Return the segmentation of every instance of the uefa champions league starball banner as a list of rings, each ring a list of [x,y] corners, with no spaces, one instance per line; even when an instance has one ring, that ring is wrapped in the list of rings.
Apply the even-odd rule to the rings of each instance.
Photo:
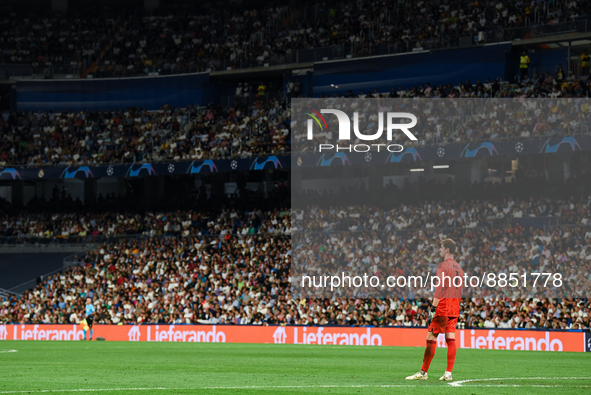
[[[115,178],[135,178],[157,176],[206,174],[239,171],[270,170],[280,170],[290,163],[290,156],[280,155],[266,155],[252,158],[216,159],[207,159],[188,161],[116,164],[95,165],[91,166],[84,165],[60,166],[32,166],[28,167],[18,166],[0,166],[0,180],[33,180],[56,179],[74,179]]]
[[[108,341],[190,342],[220,343],[287,344],[314,345],[390,346],[425,347],[425,328],[351,327],[327,327],[227,325],[96,325],[93,328],[95,340],[98,336]],[[478,349],[582,352],[587,351],[585,333],[581,332],[562,332],[564,331],[457,329],[456,336],[458,347],[466,349]],[[0,326],[0,340],[13,340],[74,341],[83,339],[83,331],[79,325],[36,325],[6,324]],[[441,334],[438,340],[438,347],[447,347],[444,338]]]
[[[409,165],[419,165],[424,161],[437,161],[446,162],[455,160],[502,156],[520,156],[551,153],[561,153],[572,154],[578,152],[591,150],[591,135],[514,138],[504,140],[464,142],[442,141],[438,142],[433,138],[419,146],[401,146],[405,149],[393,155],[386,150],[366,152],[362,155],[352,155],[346,152],[335,152],[331,153],[306,151],[294,153],[293,159],[288,155],[265,155],[253,158],[205,159],[192,161],[144,162],[129,164],[34,166],[15,166],[7,164],[0,164],[0,180],[86,179],[101,178],[132,178],[171,175],[219,173],[240,171],[291,169],[292,163],[300,169],[312,167],[316,168],[329,167],[352,167],[372,165],[386,165],[392,168],[401,163]],[[450,126],[446,123],[441,126],[442,130],[449,130]],[[365,150],[365,146],[359,146],[356,150]]]
[[[436,157],[446,159],[450,157],[470,158],[499,155],[499,147],[512,137],[509,149],[517,153],[524,152],[525,144],[519,140],[534,137],[546,141],[536,151],[543,154],[582,150],[583,132],[589,133],[587,120],[591,115],[588,99],[341,99],[296,99],[291,101],[292,123],[291,191],[292,195],[292,275],[291,290],[294,297],[307,298],[431,298],[437,288],[457,291],[458,297],[547,298],[589,297],[591,289],[588,270],[570,262],[527,259],[524,255],[490,250],[490,254],[474,254],[474,260],[461,259],[470,256],[461,243],[465,237],[487,241],[487,227],[428,229],[414,213],[415,231],[405,231],[411,224],[400,223],[414,214],[409,211],[399,218],[387,208],[391,200],[406,191],[385,182],[390,176],[409,167],[392,166],[410,160],[414,171],[426,180],[436,176],[426,161]],[[443,260],[438,251],[441,240],[453,238],[459,247],[455,257],[463,269],[439,273],[436,265]],[[411,246],[423,257],[412,257],[406,253]],[[462,143],[464,148],[449,148],[445,143]],[[438,190],[432,190],[433,200],[439,200]],[[317,161],[313,168],[309,167],[310,156]],[[428,150],[430,159],[423,157]],[[445,214],[454,217],[454,211]]]

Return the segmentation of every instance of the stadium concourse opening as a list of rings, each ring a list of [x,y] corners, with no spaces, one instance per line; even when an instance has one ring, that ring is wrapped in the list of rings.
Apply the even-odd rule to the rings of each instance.
[[[508,392],[580,393],[591,388],[589,359],[583,353],[591,351],[591,75],[591,2],[543,2],[361,1],[170,0],[82,2],[25,0],[2,3],[0,44],[0,394],[67,392],[178,394],[241,392],[246,394],[333,393],[384,394],[399,390],[430,393],[446,388],[471,395],[476,388]]]

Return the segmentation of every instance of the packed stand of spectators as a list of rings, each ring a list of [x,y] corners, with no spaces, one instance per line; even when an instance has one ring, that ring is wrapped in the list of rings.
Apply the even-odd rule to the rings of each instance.
[[[276,2],[257,9],[241,8],[215,12],[200,6],[189,5],[170,11],[165,9],[154,14],[133,15],[115,20],[88,13],[86,17],[43,18],[26,16],[6,15],[1,45],[3,61],[45,64],[58,61],[72,63],[72,69],[79,70],[84,56],[98,61],[91,71],[97,77],[138,75],[153,72],[165,74],[250,67],[281,63],[295,62],[297,50],[335,46],[344,47],[339,56],[351,54],[355,57],[410,51],[414,48],[444,47],[457,42],[457,36],[478,36],[482,31],[491,41],[505,41],[523,37],[525,31],[507,33],[506,29],[526,26],[526,19],[533,25],[569,21],[589,15],[590,8],[587,2],[565,1],[553,3],[548,11],[541,2],[526,2],[507,0],[489,2],[465,1],[444,3],[434,0],[401,3],[393,0],[362,0],[341,2],[322,2],[302,1],[290,4]],[[105,49],[105,56],[96,56]]]
[[[241,324],[360,325],[393,326],[424,326],[429,304],[425,301],[370,298],[338,299],[334,301],[319,299],[293,299],[289,290],[289,240],[281,237],[246,235],[206,241],[198,239],[153,239],[142,242],[135,241],[106,245],[88,255],[84,267],[74,268],[43,282],[19,300],[11,299],[4,301],[0,310],[0,317],[7,322],[63,323],[76,322],[82,318],[82,305],[85,296],[92,296],[97,308],[97,322],[102,323]],[[589,327],[589,305],[587,300],[529,300],[493,298],[488,300],[474,299],[464,300],[460,320],[460,326],[472,327],[584,329]],[[414,242],[398,245],[401,253],[408,253]]]
[[[71,165],[146,162],[166,160],[195,160],[211,158],[247,157],[272,153],[286,153],[290,151],[289,111],[284,102],[271,99],[266,106],[259,100],[249,106],[239,101],[232,107],[228,108],[212,105],[202,108],[190,107],[183,109],[166,107],[162,110],[149,112],[138,108],[108,111],[50,112],[29,112],[3,113],[0,119],[0,132],[3,136],[0,146],[0,165]]]
[[[229,209],[217,214],[213,214],[202,211],[164,212],[137,214],[114,213],[81,215],[77,213],[51,214],[24,214],[17,216],[6,215],[0,218],[0,237],[5,236],[24,237],[28,236],[41,237],[68,237],[105,236],[109,237],[122,236],[144,236],[148,237],[167,236],[219,235],[236,234],[242,235],[264,233],[288,235],[291,231],[289,211],[285,209],[263,212],[259,210],[251,212],[240,212],[234,209]]]
[[[299,123],[291,124],[291,112],[285,101],[270,98],[267,105],[258,99],[251,105],[247,105],[243,87],[238,87],[236,105],[226,108],[214,105],[203,108],[190,107],[183,109],[166,107],[162,110],[149,112],[138,108],[108,111],[72,112],[4,112],[0,118],[0,131],[5,138],[0,143],[0,165],[73,165],[142,162],[166,160],[192,160],[237,157],[246,158],[258,155],[287,153],[291,151],[291,128]],[[573,133],[588,133],[590,110],[586,102],[574,107],[561,96],[546,104],[551,111],[539,107],[526,109],[528,117],[521,116],[520,103],[510,102],[516,106],[513,110],[498,102],[492,101],[483,106],[477,105],[471,117],[461,122],[458,110],[447,106],[432,107],[427,101],[413,104],[419,112],[425,109],[425,127],[418,128],[418,144],[435,144],[510,138],[548,137]],[[467,81],[455,87],[450,84],[433,89],[428,83],[412,89],[393,88],[389,95],[376,92],[336,94],[334,98],[395,98],[480,97],[521,98],[514,86],[488,80],[484,85],[479,81],[474,85]],[[298,135],[297,150],[304,151],[316,147],[322,138],[331,138],[330,132],[315,134],[315,141],[305,141],[304,134]],[[513,127],[507,127],[501,117],[515,117]],[[367,130],[371,129],[376,122],[375,116],[368,116]],[[540,97],[528,90],[527,97]],[[462,101],[464,108],[470,108],[470,103]],[[485,96],[474,95],[474,92],[485,92]],[[395,138],[403,138],[398,130]],[[526,78],[521,84],[529,86]],[[568,93],[569,84],[563,91]]]
[[[404,203],[392,209],[373,208],[369,210],[363,206],[322,208],[314,206],[305,212],[295,208],[293,215],[295,220],[293,228],[290,220],[292,213],[286,209],[267,211],[258,210],[250,213],[234,209],[223,210],[220,214],[211,214],[203,211],[187,210],[172,212],[128,213],[26,213],[15,215],[6,214],[0,217],[0,237],[49,237],[124,236],[183,236],[221,234],[247,234],[264,233],[289,235],[295,232],[386,231],[393,231],[409,229],[480,228],[489,228],[494,221],[502,219],[517,223],[522,223],[528,233],[538,233],[526,225],[528,218],[545,217],[556,217],[562,225],[571,225],[584,229],[591,226],[591,196],[578,198],[571,197],[567,199],[535,198],[525,199],[505,198],[501,201],[487,200],[459,200]],[[591,240],[591,229],[583,238]]]
[[[5,13],[0,19],[0,63],[26,63],[32,65],[33,73],[38,74],[49,72],[48,76],[54,72],[64,74],[80,74],[95,60],[121,21],[114,17],[107,16],[103,18],[89,17],[87,13],[79,15],[64,16],[30,15],[20,15],[14,13]]]
[[[333,233],[294,232],[292,237],[295,261],[292,265],[293,289],[305,297],[356,297],[397,296],[426,297],[431,295],[430,289],[420,285],[415,288],[343,287],[312,287],[311,279],[307,284],[302,276],[317,276],[344,272],[351,276],[376,276],[385,285],[388,276],[427,278],[428,273],[434,275],[437,264],[440,260],[436,241],[451,237],[458,242],[458,249],[454,255],[469,276],[475,276],[478,280],[487,273],[525,275],[537,272],[551,273],[558,282],[548,287],[535,287],[532,282],[503,288],[473,286],[464,289],[464,297],[501,297],[517,299],[525,296],[538,297],[567,297],[586,298],[591,292],[591,277],[588,273],[591,268],[591,227],[551,227],[544,231],[533,226],[522,226],[519,222],[505,230],[480,228],[455,228],[399,231],[371,228],[362,232],[358,229]],[[376,223],[372,212],[365,216],[369,224]]]
[[[379,113],[394,112],[403,105],[412,109],[412,113],[417,119],[417,125],[411,129],[416,141],[409,140],[401,129],[392,130],[392,141],[404,141],[404,146],[415,146],[435,144],[485,141],[496,141],[504,139],[518,138],[568,136],[575,134],[588,134],[591,123],[591,109],[585,98],[557,98],[550,100],[532,100],[525,102],[516,96],[507,100],[500,99],[484,101],[473,98],[454,101],[439,101],[435,103],[423,96],[422,100],[413,99],[412,93],[397,102],[386,101],[384,95],[378,94],[376,100],[351,101],[343,99],[358,97],[351,92],[343,97],[337,94],[328,100],[327,107],[337,109],[351,116],[355,112],[359,114],[358,128],[361,134],[374,135],[383,119],[378,119]],[[292,130],[298,131],[293,135],[292,142],[293,150],[299,152],[318,152],[320,144],[334,144],[336,133],[339,129],[339,120],[335,116],[326,117],[327,129],[313,134],[313,139],[308,139],[307,129],[300,126],[306,124],[309,117],[306,113],[305,107],[313,107],[312,100],[308,106],[305,102],[298,102],[297,113],[292,114]],[[340,150],[348,150],[350,145],[367,143],[355,136],[348,141],[339,141]],[[388,97],[401,97],[393,88],[393,94]],[[375,96],[369,91],[364,97],[370,98]],[[448,84],[452,92],[461,92]],[[395,120],[400,123],[406,123],[408,119]],[[382,134],[382,142],[386,142],[386,135]],[[375,151],[379,148],[371,145],[370,149]]]
[[[63,228],[84,225],[121,234],[129,230],[146,233],[145,237],[127,238],[102,245],[78,258],[81,264],[43,281],[20,298],[10,297],[0,304],[0,322],[71,323],[82,319],[85,296],[91,296],[97,308],[96,323],[257,324],[423,326],[427,317],[429,302],[420,298],[401,299],[394,297],[374,298],[361,295],[350,298],[301,298],[291,293],[292,257],[290,234],[295,213],[285,210],[246,212],[227,210],[215,215],[196,213],[170,213],[130,217],[113,215],[108,218],[85,218],[80,222],[73,218],[63,217]],[[591,228],[581,220],[589,213],[590,199],[586,197],[569,201],[518,201],[508,198],[504,201],[467,203],[443,201],[414,207],[405,205],[391,212],[359,207],[354,210],[310,210],[308,216],[354,221],[358,228],[374,231],[358,235],[369,239],[356,242],[359,248],[355,254],[347,254],[348,244],[335,249],[331,244],[340,237],[338,233],[324,232],[325,240],[315,248],[317,262],[345,259],[362,264],[369,262],[405,262],[401,269],[406,276],[425,265],[433,269],[439,260],[437,240],[452,236],[458,244],[456,259],[468,270],[477,267],[514,270],[515,265],[543,270],[561,266],[567,283],[586,288],[591,282]],[[587,295],[574,295],[578,298],[553,300],[541,297],[523,298],[506,295],[502,297],[464,299],[459,322],[461,327],[582,329],[590,327],[590,305]],[[507,216],[519,217],[519,210],[526,215],[540,215],[577,213],[574,218],[582,217],[576,226],[551,227],[546,231],[515,222],[507,228],[486,229],[469,227],[469,218]],[[415,211],[423,213],[427,218],[422,231],[403,228],[399,223],[404,217],[408,228],[412,227]],[[445,229],[427,228],[428,223],[449,225]],[[320,221],[319,228],[329,229]],[[448,223],[456,220],[455,228]]]
[[[591,226],[591,196],[579,199],[537,199],[531,198],[526,200],[506,198],[499,202],[487,200],[483,201],[478,200],[437,202],[433,201],[424,203],[404,204],[390,210],[375,209],[369,210],[361,206],[345,207],[332,206],[328,208],[313,207],[305,210],[297,209],[293,212],[295,221],[294,226],[297,231],[309,232],[364,231],[376,230],[391,231],[409,229],[452,228],[467,228],[488,227],[494,221],[500,219],[513,219],[517,222],[537,217],[558,217],[563,225]],[[587,237],[591,238],[591,229]]]

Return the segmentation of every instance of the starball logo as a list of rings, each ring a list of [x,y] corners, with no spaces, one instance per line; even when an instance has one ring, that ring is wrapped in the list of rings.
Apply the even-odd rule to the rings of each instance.
[[[418,124],[416,116],[410,113],[400,112],[378,112],[378,130],[372,134],[364,134],[359,131],[359,112],[353,112],[353,131],[356,138],[363,141],[375,141],[382,137],[384,130],[384,117],[386,125],[385,128],[387,141],[392,141],[393,131],[398,130],[402,131],[410,140],[417,141],[417,137],[409,130]],[[331,114],[337,117],[339,127],[338,134],[338,140],[351,140],[351,121],[348,115],[344,111],[333,109],[321,109],[320,112],[310,108],[306,108],[305,114],[311,117],[307,122],[307,140],[313,140],[314,136],[314,123],[316,123],[322,132],[329,132],[328,124],[322,114]],[[338,151],[359,152],[368,152],[373,148],[380,152],[381,148],[393,153],[402,152],[405,148],[400,144],[386,144],[382,143],[341,145],[324,143],[319,145],[319,152],[334,150]],[[402,119],[410,119],[411,123],[395,123]]]

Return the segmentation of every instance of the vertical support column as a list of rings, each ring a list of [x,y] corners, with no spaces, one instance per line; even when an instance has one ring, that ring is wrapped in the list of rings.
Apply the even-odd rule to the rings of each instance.
[[[483,162],[483,160],[479,160],[471,163],[470,174],[470,183],[479,182],[481,181],[481,166]]]
[[[568,75],[568,73],[571,69],[571,50],[572,42],[570,41],[568,42],[567,57],[567,67],[565,79]]]

